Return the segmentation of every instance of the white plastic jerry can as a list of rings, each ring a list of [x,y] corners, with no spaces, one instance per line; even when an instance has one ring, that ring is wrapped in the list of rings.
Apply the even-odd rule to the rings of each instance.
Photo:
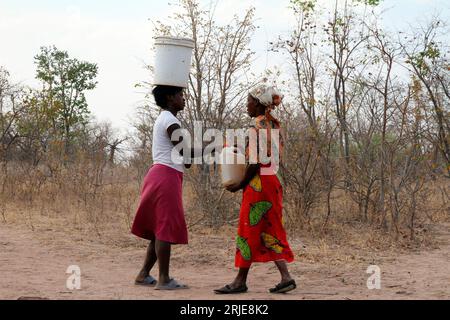
[[[225,188],[233,184],[240,183],[243,179],[245,175],[246,167],[246,162],[245,155],[240,152],[238,148],[234,147],[225,147],[222,152],[220,157],[222,184]]]

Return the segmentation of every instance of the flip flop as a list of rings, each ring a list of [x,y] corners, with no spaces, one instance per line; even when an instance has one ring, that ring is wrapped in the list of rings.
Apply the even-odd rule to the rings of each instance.
[[[167,284],[161,285],[157,285],[155,289],[156,290],[177,290],[188,289],[190,288],[186,285],[179,283],[174,279],[171,279]]]
[[[135,285],[146,286],[147,286],[151,287],[156,285],[157,284],[157,280],[151,276],[149,276],[145,278],[144,281],[140,282],[139,281],[135,281]]]
[[[215,293],[218,294],[236,294],[245,293],[248,291],[248,287],[244,284],[243,286],[236,288],[231,288],[231,286],[229,285],[227,285],[224,287],[223,288],[214,290]]]
[[[294,290],[297,288],[295,280],[292,280],[285,283],[281,283],[277,285],[269,290],[270,293],[286,293],[290,291]]]

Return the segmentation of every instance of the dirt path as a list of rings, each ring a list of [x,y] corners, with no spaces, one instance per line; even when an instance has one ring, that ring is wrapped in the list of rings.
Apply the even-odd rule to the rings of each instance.
[[[133,279],[141,263],[144,249],[119,249],[93,243],[80,242],[76,243],[61,240],[57,237],[42,242],[42,234],[38,235],[25,228],[0,223],[0,299],[17,299],[21,297],[36,297],[54,299],[221,299],[331,299],[450,299],[450,225],[441,226],[438,231],[439,249],[394,257],[377,258],[373,262],[382,269],[381,290],[368,290],[366,284],[369,275],[365,273],[368,266],[347,267],[336,269],[321,265],[304,264],[300,262],[291,265],[291,270],[300,287],[293,293],[281,296],[268,294],[267,289],[279,281],[276,270],[271,265],[256,265],[252,270],[249,280],[250,291],[247,295],[227,296],[215,296],[211,290],[230,281],[234,274],[233,257],[229,257],[229,263],[192,262],[192,259],[174,259],[172,275],[190,285],[192,290],[173,292],[161,292],[148,288],[133,286]],[[65,273],[69,265],[78,265],[81,269],[81,290],[71,291],[66,288],[66,281],[69,275]]]

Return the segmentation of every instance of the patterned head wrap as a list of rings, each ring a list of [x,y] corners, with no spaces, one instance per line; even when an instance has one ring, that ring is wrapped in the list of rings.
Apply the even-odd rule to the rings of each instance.
[[[279,121],[271,115],[271,111],[281,104],[282,100],[285,97],[274,87],[263,84],[257,87],[250,92],[250,95],[257,100],[264,106],[266,107],[266,117],[268,120],[272,120],[279,124]]]
[[[253,98],[257,99],[261,104],[272,110],[277,106],[281,104],[282,100],[284,97],[275,87],[264,85],[260,85],[251,91],[250,94]]]

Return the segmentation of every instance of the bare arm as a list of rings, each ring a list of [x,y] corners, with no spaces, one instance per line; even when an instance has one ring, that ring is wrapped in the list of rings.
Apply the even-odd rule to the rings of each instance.
[[[176,124],[172,124],[167,130],[167,132],[171,141],[174,146],[178,146],[180,143],[183,144],[183,136],[180,136],[178,140],[173,140],[172,138],[175,131],[181,129],[180,125]],[[190,158],[192,159],[196,157],[196,152],[195,148],[190,148]],[[181,148],[180,152],[179,152],[181,156],[184,156],[184,152],[185,148]],[[189,164],[185,164],[185,168],[189,168],[193,165]],[[202,155],[203,157],[203,155],[204,149],[200,150]]]
[[[181,129],[180,125],[176,124],[172,124],[167,130],[167,133],[172,143],[175,147],[179,145],[181,143],[183,143],[183,138],[181,135],[178,140],[178,141],[172,139],[174,132]],[[189,169],[192,165],[190,164],[185,164],[185,167]],[[184,147],[180,151],[180,155],[183,156]],[[192,154],[193,156],[193,151],[195,150],[192,150]]]

